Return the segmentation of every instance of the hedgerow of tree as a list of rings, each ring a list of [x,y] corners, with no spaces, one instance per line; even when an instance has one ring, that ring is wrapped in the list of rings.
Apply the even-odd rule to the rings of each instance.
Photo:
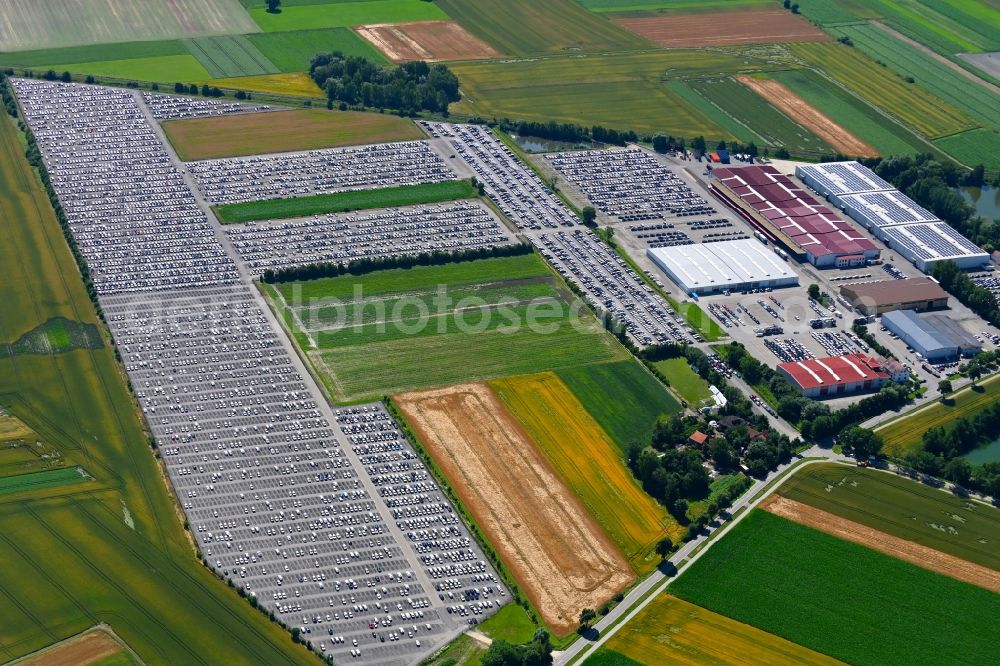
[[[421,61],[410,62],[397,66],[383,66],[373,63],[361,56],[346,56],[340,52],[318,54],[311,59],[310,74],[317,85],[324,90],[330,103],[337,102],[348,105],[360,105],[372,108],[398,110],[401,114],[414,115],[420,111],[447,113],[449,104],[460,100],[458,78],[443,64],[431,64]]]

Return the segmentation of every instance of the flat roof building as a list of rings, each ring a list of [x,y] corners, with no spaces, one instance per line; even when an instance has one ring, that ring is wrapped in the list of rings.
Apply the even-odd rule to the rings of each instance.
[[[752,288],[798,286],[798,276],[789,265],[757,240],[743,239],[730,241],[647,249],[647,254],[681,289],[690,294],[708,294],[726,291],[740,291]]]
[[[948,294],[936,281],[929,277],[920,277],[898,280],[889,280],[845,285],[841,287],[841,295],[860,312],[868,316],[873,316],[896,310],[909,310],[922,311],[938,309],[947,307]]]
[[[874,357],[858,354],[802,360],[779,364],[776,370],[795,384],[806,397],[814,398],[837,397],[863,391],[877,391],[892,379],[882,361]]]
[[[796,175],[806,184],[872,232],[875,237],[900,254],[923,272],[930,273],[937,262],[953,260],[961,269],[976,269],[989,262],[989,255],[949,225],[893,187],[868,168],[856,162],[840,162],[796,167]]]
[[[714,170],[711,188],[725,203],[742,215],[748,222],[787,247],[799,259],[820,267],[836,267],[843,268],[865,265],[866,261],[878,258],[879,250],[876,245],[824,203],[816,199],[798,184],[772,166],[746,166],[735,168],[718,168]]]
[[[956,359],[960,356],[973,356],[981,351],[982,345],[951,318],[941,315],[919,315],[912,310],[898,310],[885,313],[881,319],[883,325],[907,344],[917,353],[930,362],[943,362]]]

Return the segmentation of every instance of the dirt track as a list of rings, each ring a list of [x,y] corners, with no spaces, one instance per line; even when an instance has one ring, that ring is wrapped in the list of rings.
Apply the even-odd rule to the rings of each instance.
[[[1000,572],[961,559],[922,545],[896,537],[835,515],[817,508],[775,494],[763,501],[759,507],[772,513],[845,540],[853,542],[932,571],[1000,593]]]
[[[432,62],[483,59],[502,55],[492,47],[466,31],[463,27],[452,21],[423,21],[408,23],[363,25],[355,28],[356,32],[394,62],[403,62],[417,60]]]
[[[875,148],[862,141],[844,128],[836,124],[827,116],[779,82],[771,79],[762,79],[738,74],[737,79],[797,122],[814,133],[844,155],[867,157],[879,156]]]
[[[104,631],[91,631],[88,633],[65,641],[54,647],[43,651],[18,663],[18,666],[86,666],[123,651],[123,647]]]
[[[781,9],[754,11],[708,12],[686,15],[617,19],[616,23],[661,46],[675,48],[758,43],[813,41],[828,41],[831,37],[800,17]]]
[[[397,396],[399,406],[460,497],[546,623],[555,632],[562,635],[574,630],[582,608],[598,608],[635,578],[626,561],[576,497],[570,491],[489,387],[483,384],[470,384]]]

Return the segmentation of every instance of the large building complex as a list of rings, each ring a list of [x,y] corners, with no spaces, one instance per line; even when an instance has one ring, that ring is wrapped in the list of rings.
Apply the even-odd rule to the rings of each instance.
[[[942,362],[956,359],[961,356],[973,356],[981,351],[983,345],[951,318],[941,315],[920,315],[912,310],[899,310],[885,313],[881,319],[883,325],[926,359],[933,362]]]
[[[989,256],[984,251],[934,215],[900,192],[869,169],[856,162],[841,162],[796,167],[796,176],[873,233],[876,237],[916,266],[919,270],[930,273],[938,261],[953,261],[964,269],[976,269],[989,262]]]
[[[874,391],[879,389],[893,378],[881,360],[872,357],[858,354],[840,356],[801,360],[783,363],[777,366],[777,370],[791,381],[807,396],[812,398],[835,397],[863,391]]]
[[[730,241],[648,249],[647,254],[673,281],[687,293],[708,294],[726,291],[740,291],[753,288],[794,286],[798,284],[798,277],[788,264],[756,240],[745,239]]]
[[[860,266],[879,257],[879,250],[874,243],[840,217],[826,204],[816,199],[790,178],[770,166],[747,166],[738,168],[723,168],[715,169],[710,188],[728,205],[739,213],[751,224],[787,247],[796,258],[822,268],[834,267],[841,268]]]
[[[948,294],[936,281],[929,277],[920,277],[843,285],[841,295],[862,314],[873,316],[896,310],[910,310],[921,311],[938,309],[947,307]]]

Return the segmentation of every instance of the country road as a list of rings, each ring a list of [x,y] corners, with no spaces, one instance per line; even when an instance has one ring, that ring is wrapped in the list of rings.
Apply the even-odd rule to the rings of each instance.
[[[595,640],[581,637],[563,651],[554,654],[554,665],[561,666],[583,661],[597,650],[612,636],[666,588],[676,578],[708,551],[717,539],[722,537],[745,517],[764,499],[772,493],[797,470],[812,464],[834,461],[853,464],[852,460],[815,445],[787,464],[768,474],[766,478],[759,480],[728,509],[728,514],[734,517],[718,526],[708,526],[710,531],[683,545],[668,561],[677,572],[670,577],[658,569],[634,587],[620,604],[593,626],[599,637]]]

